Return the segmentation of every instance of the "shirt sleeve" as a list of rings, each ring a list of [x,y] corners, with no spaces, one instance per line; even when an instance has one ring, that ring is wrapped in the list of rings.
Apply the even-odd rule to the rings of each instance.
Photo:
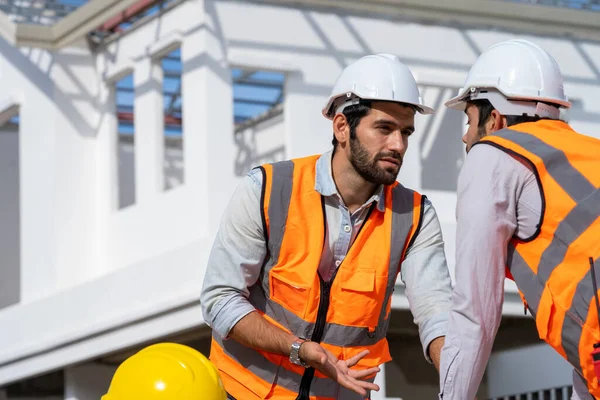
[[[523,164],[502,151],[491,146],[482,144],[476,146],[469,152],[459,178],[458,186],[455,284],[452,295],[452,304],[445,343],[442,350],[440,366],[440,400],[473,400],[476,395],[490,356],[495,337],[501,320],[504,295],[504,286],[507,246],[517,227],[517,199],[530,172]]]
[[[438,337],[445,336],[447,328],[452,286],[444,250],[444,243],[441,229],[435,209],[429,200],[425,198],[421,227],[401,266],[401,278],[405,285],[405,291],[415,323],[418,327],[421,342],[426,360],[431,363],[428,351],[429,344]]]
[[[258,170],[253,170],[245,177],[237,188],[226,209],[220,223],[209,257],[200,298],[203,315],[208,325],[222,337],[227,338],[230,331],[239,320],[255,309],[248,300],[249,294],[249,288],[257,282],[266,254],[266,247],[260,210],[260,194],[262,182],[262,173]]]

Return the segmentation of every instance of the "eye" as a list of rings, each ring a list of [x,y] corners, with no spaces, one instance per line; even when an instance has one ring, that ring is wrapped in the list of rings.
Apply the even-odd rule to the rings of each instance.
[[[412,131],[406,130],[408,131],[403,131],[402,134],[409,137],[410,136],[413,134],[413,131]]]
[[[389,126],[385,125],[382,125],[378,127],[378,131],[379,130],[384,133],[388,133],[391,132],[391,128]]]

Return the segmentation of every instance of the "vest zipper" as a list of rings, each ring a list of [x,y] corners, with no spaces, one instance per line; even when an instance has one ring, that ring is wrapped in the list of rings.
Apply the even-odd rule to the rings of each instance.
[[[319,343],[323,336],[326,323],[326,319],[330,301],[330,292],[332,283],[337,273],[337,269],[329,282],[325,282],[323,278],[318,274],[320,282],[320,299],[315,327],[315,328],[311,336],[311,341]],[[312,367],[306,369],[302,377],[298,396],[295,400],[309,400],[310,396],[310,388],[315,371]]]
[[[326,319],[330,301],[330,292],[332,284],[341,266],[340,264],[330,279],[327,283],[318,272],[319,282],[320,280],[320,298],[315,328],[311,337],[311,341],[320,343],[323,335],[326,323]],[[300,385],[299,393],[296,400],[310,400],[310,388],[315,371],[314,368],[307,368],[302,377]],[[372,203],[356,236],[357,238],[366,222],[375,208],[375,202]],[[326,214],[324,197],[321,195],[321,204],[323,216],[324,227],[323,227],[325,233],[327,230]],[[351,248],[354,243],[349,246]]]

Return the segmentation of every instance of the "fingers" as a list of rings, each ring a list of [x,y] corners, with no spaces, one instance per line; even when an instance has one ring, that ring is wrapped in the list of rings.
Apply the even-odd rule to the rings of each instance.
[[[338,383],[343,386],[363,396],[367,394],[367,390],[376,391],[380,389],[378,385],[370,382],[360,381],[348,377],[344,377],[344,379],[338,379]]]
[[[335,355],[325,348],[316,343],[308,342],[301,347],[301,351],[304,350],[302,356],[304,361],[331,379],[337,382],[342,386],[362,396],[366,396],[368,390],[379,391],[379,386],[373,383],[361,380],[361,379],[379,372],[379,368],[375,367],[362,370],[352,371],[349,367],[354,365],[365,356],[370,353],[367,349],[347,360],[339,360]]]
[[[347,360],[346,361],[347,366],[348,364],[348,367],[351,367],[355,365],[364,357],[369,354],[369,350],[365,350],[361,352],[352,357]]]
[[[348,375],[356,379],[363,379],[374,374],[378,373],[380,370],[379,366],[366,369],[362,370],[350,370],[348,371]]]
[[[377,384],[369,382],[361,381],[356,381],[359,386],[365,390],[378,391],[380,390],[380,388]]]
[[[338,383],[342,386],[357,393],[362,396],[366,396],[367,392],[367,388],[363,388],[360,384],[360,381],[356,381],[348,379],[347,377],[342,377],[344,378],[338,379]]]

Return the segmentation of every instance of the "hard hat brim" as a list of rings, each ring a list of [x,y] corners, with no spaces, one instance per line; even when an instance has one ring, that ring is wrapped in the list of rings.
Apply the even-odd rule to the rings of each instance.
[[[563,100],[552,98],[517,96],[505,93],[496,87],[489,87],[489,89],[493,89],[499,92],[509,100],[520,101],[545,102],[564,108],[571,108],[572,103],[567,100]],[[461,90],[458,95],[445,102],[444,105],[448,108],[464,111],[469,97],[469,93],[472,87],[476,87],[478,89],[483,89],[483,87],[470,86]]]
[[[385,102],[393,102],[397,103],[401,105],[409,105],[413,106],[417,108],[417,112],[424,115],[436,114],[434,109],[423,104],[411,102],[390,100],[365,96],[360,96],[354,93],[351,93],[362,100],[376,102],[374,101]],[[326,119],[332,120],[336,113],[327,114],[335,100],[342,96],[346,96],[347,92],[340,94],[336,96],[332,96],[326,105],[322,110],[322,114]]]

